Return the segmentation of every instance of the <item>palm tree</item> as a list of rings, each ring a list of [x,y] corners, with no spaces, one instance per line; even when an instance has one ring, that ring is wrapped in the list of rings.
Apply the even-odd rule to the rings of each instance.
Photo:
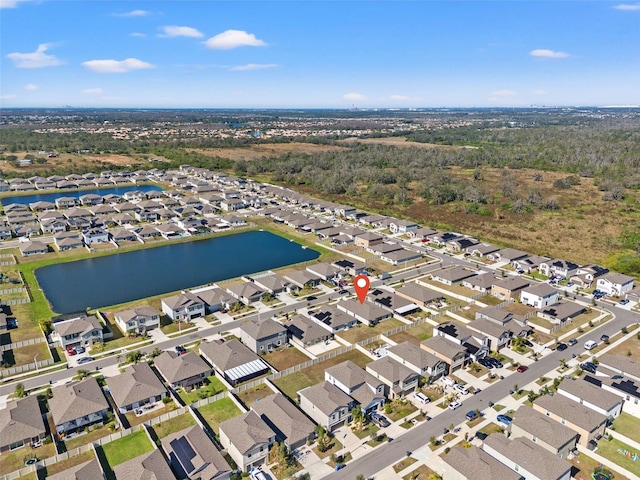
[[[561,368],[567,368],[567,363],[565,359],[564,358],[560,358],[559,361]]]

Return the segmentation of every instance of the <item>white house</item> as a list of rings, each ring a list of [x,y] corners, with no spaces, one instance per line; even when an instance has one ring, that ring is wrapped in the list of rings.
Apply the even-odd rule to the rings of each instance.
[[[539,309],[545,308],[545,307],[556,304],[559,300],[559,295],[558,291],[546,283],[537,283],[524,288],[520,293],[520,299],[522,303]]]
[[[204,316],[205,314],[205,303],[198,297],[190,292],[183,291],[182,293],[170,297],[164,298],[161,301],[163,313],[173,320],[187,321]]]
[[[633,277],[632,277],[618,273],[609,273],[597,279],[596,283],[597,289],[604,292],[608,295],[621,296],[625,294],[633,289],[634,281]]]

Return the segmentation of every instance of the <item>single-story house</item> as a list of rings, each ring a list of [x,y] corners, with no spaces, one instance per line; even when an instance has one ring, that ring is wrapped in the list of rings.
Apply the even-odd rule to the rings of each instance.
[[[58,386],[52,388],[52,397],[48,400],[49,408],[57,433],[67,435],[75,433],[95,424],[102,425],[106,418],[110,407],[101,388],[93,376],[80,381]]]
[[[118,375],[108,377],[106,381],[109,392],[120,412],[125,413],[136,409],[144,405],[160,401],[167,395],[167,391],[164,385],[146,362],[141,362],[126,367],[124,372]]]
[[[406,283],[401,287],[396,290],[396,294],[422,307],[426,307],[435,302],[439,302],[444,299],[444,295],[441,293],[418,284],[414,282]]]
[[[461,285],[467,288],[478,291],[482,293],[490,292],[493,285],[499,278],[489,273],[483,273],[475,275],[462,280]]]
[[[398,250],[387,253],[384,253],[380,255],[381,260],[385,261],[394,265],[407,264],[405,263],[409,262],[422,259],[422,253],[413,251],[403,248],[403,249]]]
[[[456,265],[452,267],[439,270],[431,274],[430,276],[432,280],[437,281],[450,286],[459,283],[468,278],[477,275],[475,271],[468,269],[459,265]]]
[[[236,385],[262,375],[270,371],[270,366],[256,354],[238,340],[234,339],[227,341],[220,341],[202,342],[199,348],[201,356],[215,368],[217,372],[227,380],[232,385]]]
[[[561,301],[553,305],[545,308],[537,312],[537,315],[554,323],[561,324],[566,322],[583,313],[586,309],[586,307],[577,303],[569,301]]]
[[[154,449],[149,453],[145,453],[125,462],[115,465],[112,470],[115,476],[116,480],[143,479],[166,480],[173,480],[175,477],[164,457],[159,449]]]
[[[213,374],[212,368],[199,356],[192,351],[182,355],[172,351],[166,351],[154,359],[154,365],[156,369],[170,386],[174,389],[181,388],[188,390],[202,385],[205,379]]]
[[[330,329],[302,315],[296,315],[287,322],[286,327],[292,343],[296,344],[303,348],[309,347],[318,343],[330,341],[333,337],[333,334]]]
[[[230,286],[227,289],[230,295],[234,297],[246,305],[250,305],[252,303],[260,301],[265,294],[269,293],[260,288],[255,284],[251,282],[244,282]]]
[[[317,323],[320,323],[334,333],[338,331],[350,328],[354,326],[358,323],[357,319],[338,309],[332,305],[323,305],[318,312],[313,313],[311,319]]]
[[[30,242],[20,243],[19,248],[22,255],[24,257],[41,254],[45,254],[49,252],[49,246],[39,241],[28,241]]]
[[[61,471],[55,474],[46,476],[47,480],[104,480],[104,473],[98,461],[95,457],[94,459],[87,461]]]
[[[26,445],[36,446],[42,442],[46,436],[46,428],[36,395],[31,395],[20,399],[8,402],[4,408],[0,409],[0,456],[20,448]]]
[[[317,263],[306,267],[306,270],[312,274],[319,277],[323,280],[328,281],[332,279],[337,276],[340,271],[340,269],[328,263]]]
[[[345,273],[354,276],[358,275],[363,274],[367,271],[367,264],[363,263],[356,260],[346,259],[342,259],[333,262],[332,264],[340,269]]]
[[[348,299],[346,300],[341,300],[337,305],[338,309],[355,318],[359,321],[368,326],[374,325],[385,319],[392,317],[394,315],[390,311],[367,301],[361,303],[355,299]]]
[[[486,452],[473,445],[469,448],[459,447],[453,447],[443,459],[444,463],[443,480],[465,480],[488,479],[513,480],[521,480],[523,476],[514,471]]]

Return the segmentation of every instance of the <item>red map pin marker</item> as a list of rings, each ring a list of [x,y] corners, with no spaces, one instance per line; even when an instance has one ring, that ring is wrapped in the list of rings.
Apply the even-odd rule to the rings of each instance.
[[[367,294],[370,287],[370,281],[367,275],[357,275],[354,280],[354,288],[358,298],[361,304],[364,303]]]

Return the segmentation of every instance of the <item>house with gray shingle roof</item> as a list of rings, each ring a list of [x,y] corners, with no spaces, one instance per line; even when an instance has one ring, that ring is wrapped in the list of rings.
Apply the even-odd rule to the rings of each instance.
[[[419,383],[420,375],[407,366],[402,364],[390,356],[387,355],[367,364],[365,370],[386,385],[385,391],[385,395],[390,398],[402,397],[409,394],[415,390]]]
[[[148,306],[143,306],[114,313],[114,316],[116,323],[121,331],[125,334],[133,332],[139,334],[144,334],[148,331],[160,327],[160,314],[155,308]]]
[[[560,458],[566,458],[569,454],[569,452],[575,449],[578,437],[578,433],[567,426],[556,421],[531,407],[522,405],[515,413],[511,425],[509,426],[510,438],[513,439],[523,437],[531,440]]]
[[[109,392],[120,412],[125,413],[150,403],[154,403],[161,400],[167,395],[167,391],[164,385],[146,362],[141,362],[127,367],[123,373],[107,378],[106,382],[109,389]]]
[[[20,243],[19,249],[23,257],[27,257],[29,256],[48,253],[49,249],[48,245],[45,244],[39,241],[28,241],[30,242]]]
[[[357,403],[354,399],[337,387],[329,382],[325,381],[298,391],[298,397],[300,408],[317,423],[330,431],[348,422],[350,418],[349,412]]]
[[[317,263],[306,267],[306,270],[312,274],[317,276],[324,280],[328,281],[337,276],[340,271],[339,268],[329,263]]]
[[[317,323],[320,323],[334,333],[338,331],[350,328],[354,326],[358,323],[355,318],[338,309],[332,305],[321,306],[321,309],[312,315],[311,319]]]
[[[179,294],[161,299],[162,311],[172,320],[189,321],[193,319],[201,317],[205,315],[205,306],[203,301],[191,292],[184,291]]]
[[[444,298],[443,294],[434,290],[424,287],[414,282],[405,283],[405,284],[396,290],[396,294],[422,307],[426,307],[431,303],[439,301]]]
[[[450,286],[459,283],[468,278],[476,275],[476,272],[459,265],[452,266],[454,267],[439,270],[435,272],[430,275],[431,279]]]
[[[236,339],[226,341],[220,341],[202,342],[199,347],[200,353],[205,360],[215,367],[216,371],[226,379],[230,384],[234,385],[262,375],[270,371],[270,367],[255,353]]]
[[[622,410],[623,399],[619,396],[584,380],[573,380],[565,379],[559,386],[557,390],[558,393],[565,396],[570,399],[586,406],[612,419],[618,417]]]
[[[230,286],[226,289],[231,295],[246,305],[250,305],[252,303],[260,301],[267,292],[259,287],[253,282],[242,282],[242,283]]]
[[[520,474],[528,480],[571,480],[572,464],[558,457],[527,438],[519,438],[511,440],[504,435],[495,433],[485,438],[482,449],[514,471]]]
[[[152,452],[143,454],[125,462],[117,465],[112,468],[116,480],[129,480],[133,479],[150,480],[175,480],[176,478],[159,449],[154,449]]]
[[[59,434],[63,433],[67,435],[74,433],[94,424],[102,425],[107,416],[110,407],[101,388],[92,376],[80,381],[55,387],[52,390],[52,397],[49,401],[49,407],[56,429]]]
[[[289,449],[293,450],[304,445],[308,440],[315,438],[315,424],[288,399],[280,393],[276,393],[265,398],[262,398],[251,406],[251,410],[255,411],[276,434],[276,441],[280,442],[284,442]]]
[[[448,373],[464,367],[469,357],[467,350],[465,347],[458,343],[448,339],[440,335],[436,335],[421,342],[419,347],[434,355],[448,364]]]
[[[473,480],[482,479],[521,480],[522,476],[515,472],[481,449],[473,445],[469,448],[459,447],[454,447],[443,457],[444,465],[443,479],[447,480]]]
[[[36,396],[32,395],[15,401],[9,402],[4,408],[0,410],[0,454],[15,450],[26,445],[32,445],[42,441],[46,436],[46,430],[39,404]]]
[[[286,323],[286,326],[291,342],[295,343],[301,347],[306,348],[315,344],[328,341],[333,338],[333,334],[330,329],[302,315],[296,315]]]
[[[253,467],[258,467],[265,463],[270,448],[276,439],[276,434],[269,426],[255,411],[251,411],[222,422],[219,426],[219,433],[221,445],[225,448],[241,470],[248,471]]]
[[[432,381],[438,378],[446,373],[448,367],[447,363],[439,358],[414,344],[407,341],[387,349],[387,355],[394,359],[403,365],[409,368],[416,373]]]
[[[46,476],[47,480],[102,480],[105,478],[101,467],[97,459],[94,459],[69,468],[55,474]]]
[[[393,316],[392,312],[373,303],[366,301],[362,303],[355,299],[348,299],[346,300],[342,300],[335,306],[340,310],[353,317],[367,326],[371,326],[375,325],[381,321]]]
[[[375,412],[383,406],[386,400],[384,383],[350,360],[325,369],[325,380],[339,388],[359,403],[363,411],[367,413]]]
[[[239,301],[226,291],[218,287],[207,287],[207,288],[193,292],[198,298],[204,302],[206,311],[208,313],[213,313],[223,309],[228,309],[239,303]]]
[[[172,351],[166,351],[154,359],[154,365],[156,369],[170,386],[175,389],[180,388],[190,390],[195,387],[201,386],[205,379],[213,374],[212,368],[198,355],[192,351],[182,355]]]
[[[263,320],[250,320],[246,321],[240,325],[240,333],[241,341],[255,353],[260,353],[267,352],[285,345],[288,341],[288,335],[286,327],[272,319],[270,318]]]
[[[284,291],[288,291],[291,286],[289,282],[283,277],[275,273],[269,273],[271,274],[256,276],[252,277],[253,282],[260,288],[272,294],[277,294]]]
[[[174,471],[178,473],[179,478],[199,478],[203,480],[224,480],[230,478],[231,468],[206,433],[198,426],[193,426],[171,434],[161,439],[161,445]],[[190,453],[186,457],[183,453],[185,449]]]
[[[52,334],[52,340],[60,342],[63,349],[69,346],[89,346],[96,342],[103,342],[103,337],[102,326],[94,315],[66,320],[59,322],[53,324],[54,331]]]

